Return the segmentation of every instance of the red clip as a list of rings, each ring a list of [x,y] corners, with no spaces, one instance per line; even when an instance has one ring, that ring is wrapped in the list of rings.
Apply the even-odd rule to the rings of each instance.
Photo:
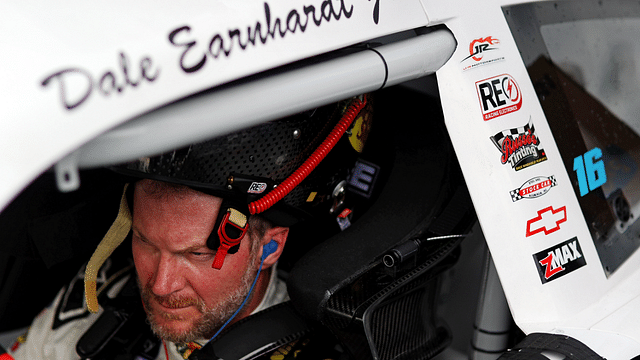
[[[338,215],[338,217],[343,219],[350,215],[353,212],[350,209],[346,208]]]
[[[239,244],[242,239],[245,235],[248,228],[248,222],[245,216],[240,212],[232,208],[229,208],[223,218],[217,232],[220,240],[220,245],[216,253],[212,267],[220,270],[223,265],[224,260],[229,249],[234,246]],[[239,231],[236,237],[231,237],[227,232],[227,226],[231,226]]]
[[[218,270],[223,266],[224,260],[228,251],[230,247],[227,245],[221,245],[218,249],[216,253],[212,267]]]

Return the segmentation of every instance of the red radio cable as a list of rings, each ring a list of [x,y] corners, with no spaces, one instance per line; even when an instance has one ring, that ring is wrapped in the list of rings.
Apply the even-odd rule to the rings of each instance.
[[[366,104],[366,95],[362,101],[359,99],[355,99],[343,115],[341,119],[331,132],[323,142],[298,169],[277,187],[272,190],[262,198],[253,202],[248,205],[249,210],[252,215],[264,212],[284,197],[298,185],[311,173],[333,148],[355,119],[356,117]]]

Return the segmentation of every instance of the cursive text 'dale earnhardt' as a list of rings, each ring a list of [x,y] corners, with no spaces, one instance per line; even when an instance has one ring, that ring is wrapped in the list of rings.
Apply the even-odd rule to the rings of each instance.
[[[345,4],[345,0],[323,0],[315,5],[310,4],[282,13],[287,15],[273,15],[268,2],[263,3],[264,17],[243,27],[229,27],[226,31],[213,33],[205,39],[197,39],[190,35],[192,27],[188,24],[177,27],[168,32],[167,39],[170,45],[179,49],[178,67],[186,74],[194,74],[203,68],[209,59],[217,60],[221,57],[229,57],[232,53],[244,51],[249,47],[268,46],[269,42],[297,32],[303,33],[311,27],[319,28],[327,23],[350,19],[354,12],[354,5]],[[95,94],[102,97],[121,96],[141,87],[144,83],[152,84],[157,82],[161,74],[161,68],[154,61],[150,55],[145,55],[138,59],[132,59],[125,51],[120,51],[117,57],[117,65],[95,74],[81,67],[70,67],[48,74],[40,83],[40,87],[57,89],[61,105],[68,111],[72,111],[88,101]],[[373,20],[376,25],[379,19],[379,0],[374,0]]]

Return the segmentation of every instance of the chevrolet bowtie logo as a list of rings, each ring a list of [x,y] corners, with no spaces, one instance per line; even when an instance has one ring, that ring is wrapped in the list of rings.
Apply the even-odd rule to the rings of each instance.
[[[560,224],[567,220],[566,211],[566,205],[555,210],[550,206],[537,212],[537,217],[527,220],[526,236],[528,237],[544,231],[545,236],[560,229]]]

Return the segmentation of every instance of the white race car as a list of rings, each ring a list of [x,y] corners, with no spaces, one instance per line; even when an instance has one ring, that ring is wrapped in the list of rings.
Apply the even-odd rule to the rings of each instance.
[[[345,354],[357,359],[497,359],[633,359],[640,353],[640,229],[635,219],[640,215],[640,103],[640,4],[629,0],[504,1],[360,0],[129,2],[89,3],[75,0],[62,3],[5,2],[0,7],[0,25],[4,55],[0,75],[4,88],[0,96],[0,225],[3,234],[0,249],[0,331],[25,327],[92,252],[105,225],[64,227],[91,212],[109,212],[93,205],[112,195],[104,168],[163,152],[366,93],[376,92],[395,137],[388,140],[399,161],[380,183],[380,196],[369,206],[388,223],[369,214],[367,219],[330,239],[332,252],[305,250],[304,264],[292,264],[289,288],[294,306],[305,320],[318,321],[338,339]],[[324,278],[319,275],[333,264],[329,258],[368,245],[373,252]],[[395,234],[374,246],[362,241],[398,221],[403,210],[425,220],[394,229]],[[377,173],[375,165],[365,161],[350,173],[354,187],[360,178],[367,185]],[[415,307],[391,299],[408,301],[411,285],[424,289]],[[416,328],[404,328],[416,314],[423,314]],[[24,301],[37,297],[40,303],[26,311]],[[80,238],[89,234],[98,238],[84,245]],[[476,215],[480,227],[467,237]],[[484,239],[490,254],[483,263]],[[345,229],[346,215],[337,221]],[[375,145],[384,150],[386,139]]]

